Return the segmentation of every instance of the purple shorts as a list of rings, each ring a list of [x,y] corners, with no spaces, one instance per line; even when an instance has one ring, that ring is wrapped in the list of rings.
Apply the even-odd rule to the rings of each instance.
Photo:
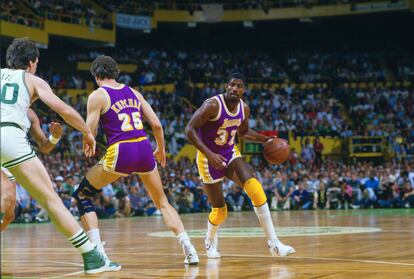
[[[207,159],[204,154],[197,150],[197,155],[196,160],[199,174],[204,184],[211,184],[222,181],[225,176],[226,168],[219,170],[215,168],[209,164]],[[227,159],[227,167],[235,158],[242,157],[241,154],[236,145],[232,149],[228,154],[221,155]]]
[[[124,176],[134,173],[143,174],[153,171],[157,167],[153,154],[150,142],[144,137],[136,139],[117,142],[108,147],[107,151],[99,163],[103,166],[104,170],[109,172],[118,174]]]

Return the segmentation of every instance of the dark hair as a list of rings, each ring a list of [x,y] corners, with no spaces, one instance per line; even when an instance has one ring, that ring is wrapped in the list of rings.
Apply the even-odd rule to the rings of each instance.
[[[244,87],[247,87],[247,84],[244,76],[240,73],[233,73],[229,75],[227,79],[227,83],[228,83],[233,79],[238,79],[243,81]]]
[[[36,62],[36,59],[40,56],[39,51],[35,44],[27,38],[15,38],[9,46],[6,53],[6,63],[8,68],[13,69],[21,69],[25,70],[29,66],[29,62]]]
[[[120,71],[119,70],[117,62],[111,57],[109,56],[101,55],[97,57],[96,57],[94,61],[92,62],[90,70],[91,74],[95,77],[99,79],[116,79],[118,76]]]

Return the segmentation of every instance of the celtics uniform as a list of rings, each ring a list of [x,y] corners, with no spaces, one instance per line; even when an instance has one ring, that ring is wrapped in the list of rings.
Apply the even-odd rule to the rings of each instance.
[[[27,112],[31,102],[31,98],[25,79],[25,70],[16,70],[4,68],[0,71],[1,77],[1,89],[0,93],[1,113],[0,123],[1,131],[1,146],[0,150],[1,154],[1,166],[5,168],[10,168],[18,165],[37,156],[28,141],[26,135],[30,127],[30,122],[28,119]]]

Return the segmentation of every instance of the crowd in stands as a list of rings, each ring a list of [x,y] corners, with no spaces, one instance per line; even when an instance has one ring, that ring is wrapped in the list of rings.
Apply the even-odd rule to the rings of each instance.
[[[204,82],[219,83],[232,72],[243,72],[250,82],[282,82],[289,81],[297,83],[315,83],[327,82],[331,84],[338,84],[354,82],[385,82],[391,79],[401,81],[414,79],[413,51],[389,52],[385,53],[373,52],[354,52],[345,51],[318,52],[306,51],[278,52],[276,56],[263,51],[253,52],[249,51],[211,52],[176,50],[125,48],[127,49],[108,49],[99,51],[95,50],[88,53],[75,53],[69,56],[68,60],[72,62],[79,61],[90,61],[100,54],[112,55],[119,63],[134,64],[139,67],[133,75],[134,83],[142,85],[154,83],[166,83],[180,81]]]
[[[47,19],[64,22],[66,23],[86,25],[93,28],[113,29],[112,16],[110,13],[98,13],[92,4],[87,4],[80,0],[73,0],[69,1],[63,0],[55,0],[51,1],[47,0],[30,0],[26,3],[13,1],[5,1],[5,3],[0,6],[1,19],[11,22],[27,26],[38,28],[43,27],[43,21]]]
[[[41,20],[28,10],[21,7],[22,4],[18,4],[14,1],[2,1],[0,8],[0,19],[6,21],[26,26],[37,28],[41,28],[43,25]]]
[[[61,21],[67,23],[89,25],[87,26],[108,29],[112,29],[113,27],[111,15],[108,13],[98,13],[92,5],[93,4],[87,4],[79,0],[64,1],[62,0],[55,0],[51,1],[47,0],[30,0],[29,2],[34,11],[45,19]]]
[[[155,9],[168,10],[186,10],[191,14],[197,11],[203,11],[203,5],[214,4],[222,4],[222,8],[225,10],[236,10],[257,9],[262,10],[267,14],[271,8],[301,7],[311,8],[312,6],[323,5],[327,5],[350,4],[360,2],[363,0],[339,0],[335,1],[323,0],[276,0],[272,1],[266,0],[246,0],[242,1],[230,0],[219,1],[199,0],[182,0],[140,1],[138,5],[136,1],[129,0],[125,1],[117,0],[106,0],[101,2],[101,4],[111,11],[118,12],[142,15],[152,15]]]
[[[396,160],[376,166],[368,162],[355,162],[348,164],[314,155],[308,158],[304,149],[301,154],[293,152],[287,162],[278,166],[267,164],[261,156],[253,156],[251,161],[255,174],[262,183],[271,209],[276,210],[315,209],[397,208],[414,208],[414,161],[402,163]],[[66,128],[67,140],[62,140],[55,152],[50,156],[39,155],[49,172],[55,189],[74,216],[78,216],[76,205],[71,195],[87,170],[96,163],[96,159],[86,159],[82,154],[82,146],[79,133]],[[94,200],[99,217],[103,218],[118,217],[159,215],[160,213],[153,204],[138,176],[134,175],[127,178],[122,178],[115,182],[106,186]],[[195,163],[186,158],[175,161],[170,158],[165,169],[160,168],[164,189],[170,203],[181,213],[206,212],[210,210],[206,195],[204,194]],[[18,222],[47,221],[48,217],[35,200],[31,198],[21,186],[17,184],[17,203],[16,214]],[[223,184],[225,200],[231,211],[248,210],[252,208],[251,202],[240,186],[226,179]],[[313,153],[317,153],[317,142],[310,143],[307,139],[307,148]],[[102,155],[102,149],[100,149],[96,158]]]
[[[209,205],[198,176],[195,163],[185,158],[174,162],[173,158],[187,141],[184,134],[184,129],[195,109],[206,99],[224,91],[222,84],[230,72],[243,72],[252,85],[246,91],[244,99],[251,109],[249,125],[257,130],[277,130],[283,138],[290,132],[296,138],[302,138],[302,147],[300,151],[292,151],[289,160],[281,166],[268,165],[261,156],[252,156],[250,161],[265,189],[270,207],[275,210],[311,209],[396,208],[414,207],[414,85],[388,83],[390,76],[399,81],[413,81],[412,54],[383,55],[363,53],[343,54],[307,54],[295,52],[283,58],[276,58],[262,52],[204,53],[192,51],[142,50],[130,48],[111,54],[119,62],[137,63],[138,71],[134,74],[121,73],[119,81],[135,86],[162,83],[175,82],[175,93],[142,90],[144,97],[155,110],[164,128],[167,150],[171,154],[166,169],[160,169],[165,191],[170,202],[180,213],[201,212],[209,211]],[[82,153],[81,135],[65,125],[64,135],[53,154],[48,156],[39,155],[49,172],[56,190],[72,213],[77,216],[78,212],[71,194],[87,170],[102,156],[103,148],[99,147],[98,154],[92,159],[86,159]],[[149,197],[137,175],[107,185],[95,200],[98,214],[103,218],[160,214]],[[319,138],[338,137],[345,139],[354,135],[384,137],[395,158],[380,165],[364,162],[349,162],[322,157],[324,147]],[[44,212],[19,184],[17,190],[18,204],[17,221],[42,221],[48,219]],[[85,88],[85,80],[92,81],[90,74],[75,73],[68,77],[52,69],[40,70],[39,75],[46,79],[55,88]],[[250,200],[238,185],[225,179],[223,188],[230,210],[239,211],[251,208]],[[70,96],[62,95],[64,100],[85,117],[87,95]],[[36,104],[44,132],[48,133],[48,123],[59,118],[44,106]],[[89,61],[104,52],[96,51],[88,53],[76,53],[68,57],[69,62],[85,60]],[[280,85],[273,87],[257,81],[276,81]],[[352,81],[362,81],[366,84],[348,85]],[[313,85],[301,86],[301,82],[309,82]],[[99,143],[105,143],[104,138],[98,137]],[[400,65],[393,64],[391,57],[395,59]],[[369,85],[373,81],[382,83]]]
[[[258,130],[281,128],[284,120],[293,125],[310,125],[309,130],[316,137],[312,142],[306,133],[296,133],[303,138],[301,152],[292,151],[289,160],[281,166],[268,165],[261,156],[252,156],[250,161],[258,178],[263,184],[271,210],[319,209],[394,208],[414,208],[414,187],[413,130],[408,118],[413,119],[411,110],[413,94],[404,89],[384,89],[373,96],[367,91],[354,90],[356,95],[341,105],[346,109],[350,109],[351,125],[363,125],[396,124],[389,131],[393,133],[388,135],[381,129],[385,136],[406,135],[406,127],[410,129],[411,137],[404,137],[401,146],[410,146],[411,158],[398,156],[393,160],[380,165],[364,162],[346,162],[322,157],[323,147],[318,136],[334,136],[322,133],[311,123],[321,121],[328,127],[346,120],[339,112],[339,99],[335,99],[335,95],[323,88],[316,87],[311,90],[290,90],[286,88],[276,94],[271,90],[257,89],[247,90],[246,99],[250,106],[252,113],[250,125]],[[65,135],[59,143],[54,154],[46,156],[39,155],[49,172],[55,187],[65,204],[75,216],[78,216],[77,207],[71,195],[85,173],[103,154],[104,149],[100,147],[94,159],[86,159],[82,153],[81,134],[65,125]],[[194,163],[185,157],[175,162],[171,156],[165,169],[160,168],[161,175],[166,194],[170,202],[180,213],[207,212],[210,208]],[[98,215],[102,218],[134,216],[148,216],[161,214],[154,205],[137,175],[127,178],[123,178],[105,187],[95,199]],[[193,112],[193,107],[181,102],[178,94],[148,92],[143,94],[162,120],[166,138],[167,149],[171,154],[175,147],[177,152],[186,141],[183,132],[185,126]],[[31,222],[48,220],[46,213],[27,193],[19,184],[17,190],[17,221]],[[230,210],[238,211],[251,209],[251,202],[240,186],[226,179],[223,184],[225,198]],[[85,116],[87,96],[71,97],[67,95],[64,100]],[[380,115],[369,116],[372,106],[379,115],[388,110],[392,111],[396,118],[390,118],[390,122],[374,120]],[[40,114],[42,130],[48,134],[48,122],[57,118],[56,114],[48,112],[45,116]],[[370,107],[364,114],[352,115],[365,106]],[[374,135],[377,130],[369,128],[369,135]],[[268,124],[267,119],[274,119],[275,124]],[[398,122],[403,122],[405,126],[398,126]],[[385,93],[387,102],[382,102]],[[406,117],[404,122],[399,117]]]

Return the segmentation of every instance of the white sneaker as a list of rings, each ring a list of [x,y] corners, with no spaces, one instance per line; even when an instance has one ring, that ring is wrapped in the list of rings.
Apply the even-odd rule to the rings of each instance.
[[[199,258],[197,253],[193,245],[191,244],[187,245],[183,245],[183,249],[185,256],[184,263],[187,265],[197,265],[199,262]]]
[[[269,249],[269,250],[272,256],[278,256],[283,257],[287,256],[296,252],[294,248],[290,246],[286,245],[282,244],[284,243],[273,241],[275,240],[270,240],[267,242]]]
[[[217,236],[212,240],[205,239],[205,245],[208,259],[209,258],[216,258],[216,259],[221,257],[218,248],[218,240]]]
[[[122,266],[117,263],[110,261],[105,251],[104,246],[106,243],[107,242],[103,241],[102,242],[96,245],[98,251],[101,253],[104,258],[106,262],[107,267],[106,271],[117,271],[121,270]]]

